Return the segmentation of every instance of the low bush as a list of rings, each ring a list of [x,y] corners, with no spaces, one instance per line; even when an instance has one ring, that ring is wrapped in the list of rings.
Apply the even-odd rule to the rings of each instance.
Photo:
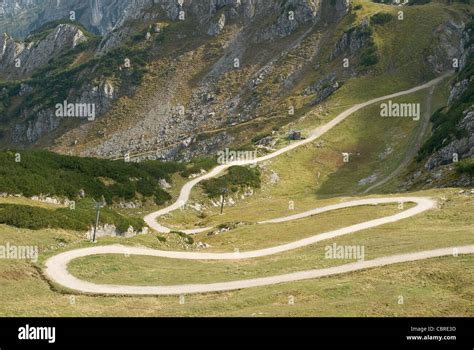
[[[218,178],[212,179],[202,182],[202,186],[207,195],[212,198],[218,197],[222,195],[223,191],[230,191],[235,192],[244,187],[260,188],[261,185],[260,172],[257,168],[250,168],[238,166],[230,167],[227,174]]]
[[[182,238],[184,238],[183,239],[185,243],[190,245],[194,244],[194,239],[190,236],[182,232],[176,231],[175,232],[171,232],[176,234]]]
[[[217,159],[212,157],[209,157],[205,158],[201,158],[193,160],[194,161],[183,170],[180,173],[182,177],[186,178],[194,174],[198,174],[203,170],[207,171],[210,170],[216,166],[217,166]]]
[[[374,14],[370,19],[371,24],[376,25],[381,25],[385,24],[389,22],[393,19],[393,15],[389,13],[381,12]]]
[[[87,201],[73,210],[66,208],[62,208],[54,210],[30,206],[11,204],[0,204],[0,224],[3,224],[20,228],[35,230],[50,228],[57,229],[64,229],[78,231],[87,231],[95,222],[96,214],[91,202]],[[102,208],[100,215],[100,224],[111,224],[115,225],[118,231],[122,233],[126,232],[131,225],[138,232],[144,227],[144,223],[141,219],[126,217],[106,208]]]
[[[0,191],[12,194],[20,194],[29,197],[40,194],[64,197],[71,199],[78,197],[82,189],[85,193],[86,197],[99,199],[103,197],[109,205],[116,200],[129,200],[151,197],[156,203],[161,205],[171,198],[169,194],[160,187],[159,183],[161,179],[171,182],[171,174],[184,170],[184,165],[173,162],[165,162],[151,161],[140,163],[130,163],[100,159],[65,156],[45,151],[23,151],[18,153],[7,151],[0,153],[0,161],[2,165],[0,169]]]
[[[460,162],[456,164],[456,172],[460,175],[468,174],[467,175],[469,176],[471,183],[474,175],[474,159],[468,159]]]

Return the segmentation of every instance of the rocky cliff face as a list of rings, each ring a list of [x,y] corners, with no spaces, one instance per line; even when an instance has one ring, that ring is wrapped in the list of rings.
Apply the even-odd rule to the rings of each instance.
[[[120,27],[127,21],[133,19],[142,19],[156,14],[152,9],[158,9],[160,13],[172,20],[180,20],[180,16],[192,16],[200,22],[210,34],[214,35],[221,30],[225,24],[226,19],[234,19],[239,17],[247,22],[251,22],[263,16],[278,16],[277,21],[259,35],[259,39],[263,40],[277,36],[285,36],[292,32],[302,24],[317,20],[321,15],[322,0],[287,0],[282,2],[271,0],[212,0],[208,1],[196,0],[185,0],[182,5],[176,0],[93,0],[87,1],[65,0],[6,0],[0,10],[13,21],[18,13],[32,7],[37,8],[37,15],[27,29],[31,30],[45,23],[60,19],[70,18],[73,10],[76,19],[82,23],[90,30],[101,35],[105,35]],[[334,0],[334,10],[337,15],[345,14],[348,10],[350,0]],[[219,12],[218,18],[213,17]]]
[[[41,40],[29,42],[16,41],[6,33],[0,37],[0,74],[9,78],[18,79],[28,75],[38,68],[44,66],[53,57],[74,48],[81,43],[88,40],[82,31],[76,27],[68,24],[62,24],[57,26],[54,30]]]
[[[261,13],[273,13],[277,18],[276,22],[265,28],[261,32],[256,35],[256,42],[269,41],[288,36],[303,26],[316,23],[320,21],[332,22],[336,22],[342,17],[348,13],[350,5],[349,0],[338,0],[331,2],[320,0],[289,0],[284,2],[283,6],[274,3],[273,7],[261,9]]]
[[[466,59],[463,55],[463,46],[464,48],[462,37],[465,33],[463,35],[463,24],[452,20],[441,25],[435,29],[435,35],[436,39],[433,45],[433,53],[427,57],[428,65],[435,71],[439,73],[447,70],[452,69],[453,59],[458,59],[460,62],[460,66],[462,65],[462,61]],[[461,71],[463,67],[460,67]]]
[[[174,86],[188,83],[192,76],[188,74],[167,80],[167,91],[161,91],[148,102],[140,112],[140,122],[119,133],[109,134],[110,128],[99,126],[94,134],[106,139],[94,148],[94,155],[114,157],[122,155],[128,150],[133,153],[155,148],[179,140],[190,143],[185,147],[190,156],[232,141],[233,137],[222,135],[214,136],[213,146],[199,145],[187,140],[192,140],[193,130],[203,125],[225,126],[222,121],[214,120],[214,116],[230,112],[235,119],[228,123],[238,123],[252,119],[256,101],[241,100],[240,90],[222,99],[217,97],[223,75],[232,74],[234,61],[237,58],[250,67],[248,62],[243,61],[253,45],[268,44],[286,37],[303,28],[310,28],[319,23],[335,23],[347,13],[350,3],[346,0],[290,0],[284,1],[270,0],[212,0],[208,2],[197,0],[186,0],[181,4],[174,0],[92,0],[88,2],[46,0],[42,9],[30,27],[36,27],[46,22],[63,18],[69,19],[72,15],[90,30],[104,35],[95,55],[97,59],[127,41],[135,32],[136,25],[130,25],[130,20],[152,24],[147,35],[151,38],[150,31],[155,37],[161,33],[160,20],[171,20],[178,24],[183,20],[192,22],[197,36],[219,37],[230,25],[237,35],[227,38],[222,58],[213,64],[210,70],[193,90],[184,115],[175,112],[175,107],[169,103],[178,91]],[[25,78],[47,64],[49,60],[88,40],[87,36],[73,24],[65,24],[57,27],[45,37],[31,42],[21,42],[5,34],[1,41],[0,74],[11,79]],[[134,87],[117,80],[118,71],[111,79],[100,77],[64,92],[63,98],[76,103],[94,104],[98,116],[105,114],[113,107],[115,99],[126,91],[133,93]],[[54,108],[40,103],[21,110],[10,136],[15,144],[32,144],[60,127],[62,121],[54,115]],[[253,90],[265,79],[265,71],[272,68],[272,52],[268,52],[257,59],[251,70],[243,70],[242,83]],[[21,96],[35,95],[34,88],[26,80],[21,89]],[[186,70],[187,58],[176,57],[173,69]],[[173,158],[184,147],[180,144],[166,152],[165,158]],[[74,144],[80,141],[74,137],[66,142]],[[92,67],[78,76],[90,74]],[[136,137],[144,134],[154,134],[152,137]],[[18,3],[18,8],[25,8],[26,3]],[[39,5],[35,0],[31,0],[30,6]],[[21,61],[20,68],[14,65]],[[244,114],[238,111],[244,107]],[[292,45],[282,50],[292,49]]]
[[[474,24],[473,26],[474,21],[471,21],[467,28],[463,30],[461,38],[460,47],[462,48],[461,57],[459,63],[459,70],[463,70],[466,66],[470,58],[472,61],[472,56],[474,53]]]
[[[3,0],[1,4],[0,5],[0,15],[3,16],[13,16],[19,13],[19,12],[31,7],[38,3],[38,0]]]
[[[12,132],[11,139],[14,144],[32,144],[44,137],[49,135],[60,127],[61,123],[65,119],[56,116],[56,109],[52,107],[43,108],[39,105],[26,109],[22,112],[13,128]],[[93,104],[96,115],[102,114],[109,110],[113,102],[117,96],[117,92],[112,82],[105,81],[93,83],[83,85],[79,90],[71,90],[65,100],[78,104]],[[29,88],[26,84],[23,89],[28,90]],[[63,103],[59,100],[58,103]]]
[[[153,2],[149,0],[144,1],[136,0],[90,0],[86,1],[64,0],[4,0],[0,6],[0,31],[3,32],[2,23],[13,35],[26,36],[28,32],[35,29],[48,22],[62,19],[71,18],[72,12],[74,12],[75,19],[80,21],[91,31],[102,34],[106,34],[122,23],[127,19],[132,17],[143,10],[143,4]],[[28,21],[17,21],[24,16],[25,12],[29,12]]]
[[[371,30],[369,24],[369,19],[365,18],[360,25],[350,28],[348,31],[344,32],[342,36],[337,43],[331,54],[331,59],[338,57],[343,53],[346,53],[350,55],[354,55],[355,54],[367,45],[371,38]]]
[[[4,0],[0,2],[0,33],[8,32],[10,34],[16,37],[23,37],[27,35],[29,31],[29,26],[36,21],[37,15],[41,9],[41,0]]]
[[[119,27],[126,21],[130,19],[136,19],[144,15],[144,11],[147,6],[153,4],[153,0],[91,0],[87,1],[65,0],[60,1],[54,0],[47,0],[43,10],[38,17],[38,24],[41,24],[60,19],[71,17],[71,11],[74,11],[75,19],[79,21],[91,31],[98,34],[104,35]]]
[[[471,21],[462,31],[459,47],[455,49],[461,51],[457,53],[460,58],[458,72],[450,87],[450,92],[447,106],[435,114],[432,118],[434,124],[431,138],[427,142],[421,151],[421,158],[415,170],[411,171],[401,189],[433,187],[466,186],[472,185],[472,178],[466,174],[462,175],[456,173],[456,163],[466,161],[474,158],[474,110],[473,97],[474,77],[472,68],[474,64],[474,41],[473,22]],[[454,32],[454,28],[460,27],[449,22],[443,29],[450,28],[449,32]],[[451,50],[454,54],[455,48],[450,44]]]
[[[472,105],[462,113],[461,121],[456,125],[457,129],[463,131],[464,136],[453,140],[429,157],[425,164],[425,168],[431,171],[443,165],[454,164],[455,154],[457,159],[456,161],[474,157],[474,105]]]
[[[15,143],[31,144],[46,134],[58,128],[60,124],[60,119],[56,117],[54,107],[44,107],[40,101],[34,105],[28,106],[28,99],[36,93],[38,89],[42,89],[42,84],[34,86],[28,79],[33,73],[47,65],[51,59],[68,53],[82,43],[86,43],[88,39],[84,32],[76,26],[69,24],[61,24],[41,34],[40,38],[23,41],[15,40],[7,34],[3,34],[0,38],[0,77],[15,81],[24,79],[17,92],[19,98],[23,98],[26,102],[27,107],[20,109],[16,117],[16,123],[11,126],[11,141]],[[113,95],[110,87],[105,88],[98,86],[94,87],[89,85],[78,91],[71,91],[69,95],[77,95],[74,102],[87,101],[95,104],[99,111],[103,113],[110,100],[109,95]]]
[[[455,134],[463,136],[457,137],[450,141],[437,151],[431,155],[425,164],[425,169],[432,170],[440,166],[453,163],[455,159],[461,160],[466,158],[470,158],[474,156],[474,105],[469,105],[463,111],[459,121],[456,126],[456,130]],[[463,31],[460,48],[462,49],[459,70],[463,76],[468,64],[473,65],[474,55],[474,31],[470,27]],[[452,108],[458,104],[463,98],[466,93],[474,84],[474,76],[471,70],[468,75],[457,79],[451,87],[448,104],[448,108]]]

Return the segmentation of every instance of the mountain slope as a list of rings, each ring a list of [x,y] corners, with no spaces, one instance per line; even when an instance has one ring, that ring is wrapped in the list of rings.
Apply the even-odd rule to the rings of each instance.
[[[159,60],[148,66],[150,73],[138,91],[136,101],[123,100],[96,125],[89,125],[65,135],[54,149],[64,152],[73,144],[72,150],[81,154],[122,158],[125,153],[140,154],[142,158],[191,158],[197,155],[212,154],[227,145],[244,143],[246,133],[254,136],[258,133],[268,133],[271,129],[296,119],[353,78],[366,76],[369,80],[389,74],[397,79],[408,77],[415,84],[449,68],[449,61],[458,55],[457,47],[461,26],[454,30],[443,24],[449,23],[451,15],[443,13],[443,6],[429,5],[430,17],[425,17],[426,9],[414,7],[406,10],[412,15],[403,21],[396,21],[396,7],[374,5],[364,2],[363,10],[355,10],[339,23],[327,24],[320,22],[304,26],[289,37],[260,42],[259,38],[269,31],[258,26],[241,26],[228,23],[219,36],[205,39],[198,35],[190,36],[192,43],[186,46],[186,38],[176,39],[186,33],[186,25],[178,23],[163,32],[170,37],[162,49],[163,53],[173,52],[172,60]],[[370,29],[364,30],[369,17],[381,10],[394,13],[392,24],[383,25],[369,24]],[[389,34],[395,22],[401,35],[417,27],[417,36],[405,43],[394,33]],[[403,54],[413,47],[412,53],[405,56],[412,65],[405,64],[405,57],[392,61],[393,49]],[[448,33],[445,42],[434,39],[437,25]],[[342,53],[349,54],[352,63],[348,70],[341,67]],[[233,64],[236,57],[242,66],[235,70]],[[288,111],[291,106],[295,107],[297,115],[289,115]],[[432,64],[427,65],[428,56],[426,52],[434,52],[431,56]],[[352,37],[346,33],[350,28],[357,28]],[[177,39],[183,46],[175,52]],[[269,127],[262,129],[260,121],[265,121]],[[282,31],[277,30],[273,32],[277,39]],[[459,27],[459,15],[454,19]],[[332,52],[328,59],[327,52]]]
[[[347,104],[378,95],[376,88],[388,92],[412,86],[451,69],[452,59],[462,57],[461,38],[468,6],[455,4],[451,6],[440,3],[403,7],[376,4],[366,1],[357,1],[353,4],[343,0],[333,1],[294,0],[288,1],[212,1],[209,6],[197,1],[186,1],[183,7],[168,1],[138,1],[127,4],[134,10],[124,11],[124,1],[98,1],[78,17],[86,27],[105,36],[96,38],[76,21],[62,26],[85,37],[84,42],[64,53],[56,54],[54,50],[61,43],[48,43],[49,36],[62,27],[57,22],[41,27],[22,43],[7,39],[10,49],[4,53],[2,74],[7,81],[2,84],[2,142],[5,147],[47,147],[59,152],[120,159],[129,154],[135,159],[191,159],[197,156],[212,156],[225,147],[255,147],[254,143],[280,130],[274,138],[283,138],[287,126],[319,109],[324,101],[338,90],[346,97],[342,103]],[[35,60],[33,69],[11,70],[14,47],[44,47],[41,54],[53,57],[49,62]],[[56,106],[64,102],[95,105],[97,117],[90,121],[79,118],[56,117]],[[49,9],[50,15],[42,14],[45,20],[63,16],[68,1]],[[115,24],[97,29],[104,20]],[[398,18],[400,8],[404,14],[402,21]],[[110,9],[108,18],[103,12],[106,7]]]

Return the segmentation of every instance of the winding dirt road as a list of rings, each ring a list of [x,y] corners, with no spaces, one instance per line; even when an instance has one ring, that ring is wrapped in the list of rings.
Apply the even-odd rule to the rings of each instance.
[[[48,260],[46,272],[47,276],[57,283],[67,288],[85,293],[109,295],[178,295],[200,293],[218,292],[265,286],[288,282],[292,282],[341,274],[371,268],[406,262],[410,262],[432,258],[474,253],[474,246],[456,247],[389,256],[361,262],[357,262],[328,268],[304,271],[267,277],[208,284],[196,284],[169,286],[136,286],[95,284],[78,279],[67,272],[67,263],[74,259],[91,255],[114,254],[122,254],[156,256],[162,256],[162,252],[145,248],[138,248],[113,245],[108,246],[80,249],[58,255]],[[181,254],[199,254],[200,253],[177,253]],[[198,259],[198,255],[193,256]]]
[[[145,222],[152,228],[158,232],[163,233],[168,233],[172,230],[161,225],[156,221],[159,217],[165,215],[178,209],[188,202],[192,189],[199,183],[205,180],[215,177],[227,169],[232,166],[240,166],[251,165],[265,161],[276,157],[316,140],[349,117],[349,116],[363,108],[382,101],[410,94],[435,86],[452,74],[447,73],[429,82],[411,89],[385,96],[372,99],[366,102],[355,105],[340,114],[329,122],[313,130],[306,139],[292,143],[272,153],[252,160],[231,162],[227,164],[217,166],[213,170],[202,176],[194,179],[184,185],[176,202],[170,206],[150,214],[144,218]],[[208,230],[211,228],[203,228],[195,230],[185,230],[184,233],[191,234],[200,233]]]
[[[73,250],[56,255],[46,261],[45,275],[52,281],[66,288],[86,293],[114,295],[175,295],[233,290],[316,278],[394,264],[452,255],[474,253],[474,246],[454,247],[389,256],[367,261],[357,262],[328,268],[291,273],[260,278],[217,283],[168,286],[136,286],[95,284],[81,280],[71,275],[67,269],[69,262],[75,259],[92,255],[117,254],[150,256],[175,259],[198,260],[236,260],[262,257],[300,248],[322,241],[409,218],[436,207],[437,203],[433,199],[422,197],[394,197],[390,198],[372,198],[340,203],[285,217],[259,222],[259,225],[297,220],[333,210],[364,205],[375,205],[391,203],[415,203],[416,206],[393,215],[319,234],[300,240],[286,244],[258,250],[234,253],[210,253],[165,251],[136,247],[127,247],[118,245],[102,246]],[[178,209],[188,201],[191,191],[195,185],[202,181],[216,176],[232,165],[250,165],[273,158],[315,140],[340,123],[353,113],[369,105],[385,100],[413,93],[436,85],[450,74],[446,74],[421,86],[358,104],[345,111],[329,122],[315,129],[307,139],[293,143],[275,152],[253,160],[220,165],[208,173],[185,184],[177,201],[170,206],[146,216],[145,221],[152,228],[159,232],[168,233],[170,229],[159,224],[155,219]],[[210,229],[204,228],[196,230],[184,231],[188,233],[197,233]]]

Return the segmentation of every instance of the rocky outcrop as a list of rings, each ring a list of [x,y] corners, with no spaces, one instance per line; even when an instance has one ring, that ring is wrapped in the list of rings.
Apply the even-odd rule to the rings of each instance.
[[[425,168],[428,170],[432,170],[440,166],[453,163],[454,155],[458,155],[458,159],[460,160],[474,157],[474,103],[469,109],[463,112],[463,117],[461,121],[457,126],[457,130],[463,130],[465,135],[464,137],[455,139],[429,157],[425,164]]]
[[[88,40],[81,30],[75,26],[67,24],[60,24],[52,31],[41,40],[30,42],[17,42],[7,34],[3,34],[0,38],[0,74],[15,79],[23,77],[30,74],[35,70],[45,65],[53,57],[74,48],[81,43]]]
[[[459,70],[463,70],[467,63],[474,53],[474,25],[472,20],[469,25],[465,29],[462,34],[460,44],[461,50],[462,50],[459,62]]]
[[[158,1],[150,0],[90,0],[86,1],[68,0],[4,0],[0,6],[0,31],[4,31],[1,25],[3,23],[5,28],[15,35],[24,36],[29,32],[40,27],[45,23],[62,19],[74,19],[79,21],[86,26],[87,29],[97,34],[105,35],[119,27],[128,20],[141,18],[148,16],[145,10]],[[26,13],[28,17],[28,21],[22,21]],[[5,20],[2,22],[1,16],[3,12]],[[167,0],[159,0],[164,3]]]
[[[122,232],[118,230],[116,226],[112,224],[103,224],[98,226],[96,230],[95,237],[96,239],[106,237],[126,237],[126,238],[135,236],[139,234],[147,234],[149,228],[145,227],[140,231],[136,231],[131,225],[126,232]],[[88,240],[92,240],[94,236],[94,227],[92,226],[85,235]]]
[[[460,43],[459,66],[458,70],[462,72],[468,63],[468,61],[473,59],[474,51],[474,32],[473,25],[470,25],[463,31],[461,36]],[[451,88],[448,105],[452,105],[455,101],[459,99],[474,79],[474,76],[471,76],[456,82]]]
[[[2,0],[0,3],[0,34],[7,32],[16,37],[25,37],[29,32],[29,26],[31,22],[35,20],[37,15],[41,9],[41,0]]]
[[[78,97],[74,99],[79,103],[93,103],[95,106],[95,110],[97,115],[101,115],[109,110],[113,102],[118,96],[118,92],[112,81],[105,80],[97,84],[87,84],[81,88]]]
[[[274,3],[273,8],[266,9],[266,13],[272,13],[277,16],[277,20],[268,27],[261,30],[256,36],[256,42],[270,41],[287,36],[291,34],[300,28],[306,25],[316,24],[322,20],[329,21],[335,21],[345,15],[349,10],[350,3],[349,0],[336,0],[332,1],[316,0],[288,0],[278,4]]]
[[[337,77],[335,73],[332,73],[307,88],[303,91],[303,95],[307,96],[310,95],[316,95],[315,99],[313,100],[312,105],[316,105],[323,101],[337,90],[340,88],[341,84],[337,81]]]
[[[212,36],[215,36],[219,34],[224,29],[226,21],[226,17],[224,13],[223,13],[219,16],[218,20],[212,23],[208,31],[208,34]]]
[[[345,32],[337,43],[330,56],[331,61],[344,53],[350,55],[354,55],[367,45],[371,39],[372,31],[370,27],[369,19],[365,18],[360,25],[351,28]]]
[[[22,123],[16,124],[12,132],[12,141],[15,143],[31,143],[36,141],[42,136],[58,128],[60,123],[60,119],[54,116],[54,110],[48,109],[37,112],[34,117]]]
[[[54,0],[46,0],[42,11],[36,24],[37,25],[64,18],[70,18],[72,10],[74,11],[75,19],[85,25],[88,30],[101,35],[107,34],[124,24],[127,20],[138,19],[145,15],[144,10],[153,4],[153,0],[91,0],[87,1],[65,0],[60,1]]]
[[[455,83],[453,85],[451,88],[449,97],[448,101],[448,105],[451,106],[455,101],[459,100],[470,84],[474,79],[473,75],[468,79],[462,79],[462,80]]]
[[[460,51],[463,47],[462,44],[457,44],[460,42],[463,31],[463,24],[458,24],[451,20],[435,28],[433,35],[434,40],[432,54],[427,57],[427,61],[432,71],[438,74],[453,69],[453,60],[458,59],[462,56]]]
[[[23,10],[28,9],[34,6],[38,1],[39,0],[3,0],[0,5],[0,16],[7,17],[13,17]]]
[[[41,106],[36,106],[31,109],[28,109],[23,112],[19,119],[24,121],[16,124],[12,132],[12,142],[17,144],[21,143],[28,144],[34,143],[42,137],[57,129],[60,125],[62,118],[56,117],[56,112],[54,108],[48,108],[40,110]],[[112,82],[104,81],[98,84],[86,84],[77,91],[72,91],[68,97],[68,101],[74,101],[74,103],[82,103],[93,104],[97,114],[104,113],[109,110],[110,106],[117,96],[117,91]],[[62,101],[58,101],[60,104]]]
[[[448,140],[442,140],[443,144],[441,148],[429,156],[428,160],[425,163],[425,168],[431,171],[441,166],[453,163],[459,160],[474,157],[474,102],[468,108],[463,111],[460,120],[455,127],[451,134],[458,136]],[[460,75],[465,76],[466,68],[467,64],[472,64],[474,48],[473,33],[470,25],[462,34],[460,41],[460,52],[457,53],[461,63],[460,68]],[[448,108],[452,109],[460,103],[467,103],[463,101],[465,92],[474,84],[474,76],[471,71],[471,75],[457,80],[451,87],[448,103]],[[454,29],[453,23],[449,26]]]

